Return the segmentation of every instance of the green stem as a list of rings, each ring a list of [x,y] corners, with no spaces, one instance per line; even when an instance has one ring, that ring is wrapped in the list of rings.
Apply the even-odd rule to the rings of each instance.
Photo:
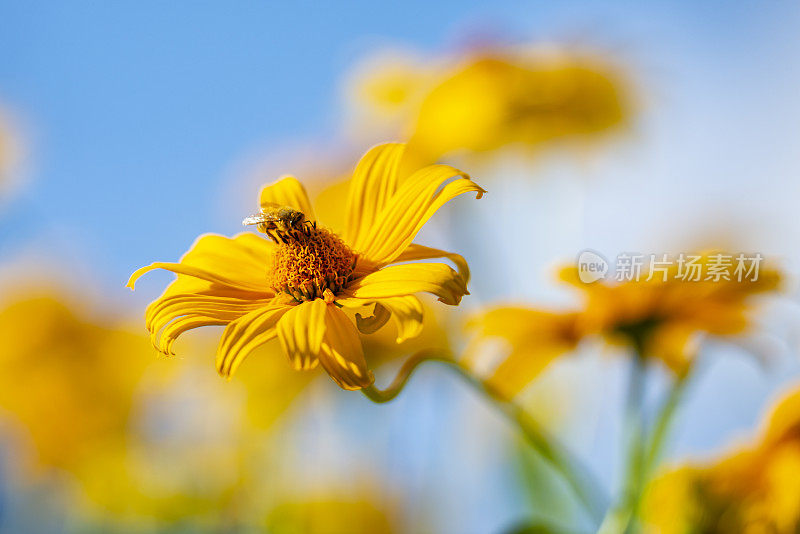
[[[687,377],[679,377],[672,385],[669,393],[663,404],[655,424],[651,437],[645,462],[645,476],[649,478],[653,473],[661,459],[663,451],[676,411],[682,400],[686,389]]]
[[[629,531],[634,521],[633,512],[633,503],[637,501],[642,479],[642,472],[644,464],[644,426],[641,413],[641,408],[644,396],[645,368],[644,360],[638,350],[631,362],[631,368],[624,414],[624,425],[626,436],[627,462],[622,497],[618,505],[609,510],[601,525],[600,534],[616,534]]]
[[[649,439],[645,440],[643,421],[639,415],[637,423],[631,423],[632,414],[634,406],[638,403],[634,400],[643,394],[636,382],[641,382],[641,363],[635,364],[632,374],[628,403],[626,410],[628,425],[634,424],[640,428],[639,440],[630,444],[638,443],[635,447],[631,446],[624,498],[618,507],[604,520],[601,532],[605,533],[628,532],[635,528],[640,509],[642,497],[648,483],[654,473],[661,458],[668,434],[677,409],[683,399],[688,377],[680,377],[672,385],[669,392],[660,409]]]
[[[681,377],[672,384],[670,391],[659,412],[646,449],[643,453],[642,463],[638,477],[638,487],[629,505],[630,516],[629,528],[638,517],[643,494],[659,463],[676,410],[682,400],[686,382],[686,377]]]
[[[588,476],[588,471],[584,469],[576,470],[573,466],[577,462],[565,453],[563,448],[554,442],[538,424],[517,404],[507,399],[495,388],[474,376],[450,356],[441,352],[429,350],[416,353],[406,360],[389,386],[383,390],[378,389],[373,385],[362,390],[365,396],[377,403],[384,403],[392,400],[398,395],[417,366],[426,361],[438,362],[457,372],[459,376],[481,393],[492,400],[497,408],[510,420],[516,424],[532,447],[555,469],[568,485],[593,520],[599,520],[606,505],[605,500],[598,484]]]
[[[630,532],[636,523],[636,511],[641,493],[643,489],[645,470],[646,444],[643,411],[645,388],[645,363],[643,355],[640,351],[634,359],[626,411],[627,426],[630,430],[629,443],[629,462],[624,499],[627,520],[624,532]]]

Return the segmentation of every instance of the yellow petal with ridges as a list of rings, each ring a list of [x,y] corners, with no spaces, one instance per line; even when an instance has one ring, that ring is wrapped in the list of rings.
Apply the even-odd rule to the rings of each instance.
[[[334,305],[328,305],[326,309],[326,329],[319,356],[320,363],[335,382],[345,390],[356,390],[371,385],[374,381],[374,377],[367,367],[361,343],[356,328],[344,312]]]
[[[183,277],[190,277],[198,281],[193,283],[195,288],[214,286],[221,288],[229,288],[234,290],[267,293],[272,294],[272,290],[267,286],[263,266],[269,262],[273,252],[273,246],[268,240],[253,234],[242,233],[232,238],[214,234],[207,234],[198,238],[187,253],[182,257],[179,263],[157,262],[137,270],[130,277],[127,286],[134,290],[136,281],[144,274],[155,269],[164,269],[178,274],[179,281]]]
[[[426,292],[436,295],[441,302],[452,305],[457,305],[463,296],[469,294],[462,278],[456,271],[447,265],[440,263],[409,263],[411,264],[392,265],[362,277],[350,283],[343,293],[347,296],[369,300],[373,300],[410,295],[420,292]]]
[[[325,309],[327,305],[322,299],[315,299],[292,307],[277,323],[277,333],[282,346],[294,368],[298,370],[307,370],[313,368],[316,364],[326,327],[325,320]]]
[[[360,250],[374,225],[377,217],[395,193],[398,181],[398,167],[405,151],[405,144],[387,143],[373,148],[364,155],[357,165],[350,183],[346,208],[347,218],[343,237],[355,250]]]
[[[147,328],[151,335],[151,341],[156,349],[165,354],[169,355],[173,354],[171,348],[176,339],[187,330],[201,326],[224,325],[254,310],[269,305],[272,299],[252,300],[228,299],[205,295],[175,295],[156,300],[148,307],[145,315]]]
[[[470,278],[470,273],[468,265],[466,261],[461,255],[417,244],[412,243],[398,256],[394,259],[392,263],[396,263],[426,259],[445,258],[451,261],[457,268],[465,284],[469,282]]]
[[[414,295],[398,296],[373,300],[350,297],[338,298],[335,302],[343,307],[356,309],[374,304],[375,308],[374,315],[366,319],[362,319],[360,315],[356,314],[357,324],[359,331],[364,334],[370,334],[375,332],[387,322],[391,316],[397,327],[397,336],[396,340],[398,344],[408,339],[418,336],[423,328],[423,309],[422,302]]]
[[[249,353],[259,346],[269,341],[277,336],[276,324],[280,319],[291,307],[281,302],[251,312],[228,324],[221,337],[217,350],[217,369],[220,374],[227,377],[231,376]]]
[[[281,207],[286,206],[302,212],[308,220],[315,220],[314,212],[306,191],[303,185],[295,178],[291,176],[285,176],[274,183],[264,187],[260,194],[260,204],[262,208],[269,207]]]
[[[480,198],[485,191],[471,180],[468,175],[452,167],[444,165],[432,165],[415,172],[401,184],[396,193],[377,217],[374,226],[358,251],[371,261],[377,263],[389,263],[395,260],[412,242],[418,232],[436,211],[448,201],[463,193],[472,192],[476,193],[476,198]]]
[[[387,298],[379,300],[378,303],[389,310],[394,321],[397,327],[397,334],[396,343],[401,343],[408,339],[416,337],[422,332],[423,326],[423,307],[421,301],[416,296],[410,295],[397,297]]]

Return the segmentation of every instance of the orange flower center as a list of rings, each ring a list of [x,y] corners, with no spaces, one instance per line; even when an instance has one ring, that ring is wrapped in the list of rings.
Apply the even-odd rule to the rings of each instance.
[[[340,292],[350,280],[355,267],[357,256],[338,236],[324,228],[318,228],[315,223],[305,222],[300,231],[282,234],[275,253],[272,266],[268,274],[271,287],[277,292],[286,292],[299,301],[310,300],[317,298],[331,299],[333,294]]]

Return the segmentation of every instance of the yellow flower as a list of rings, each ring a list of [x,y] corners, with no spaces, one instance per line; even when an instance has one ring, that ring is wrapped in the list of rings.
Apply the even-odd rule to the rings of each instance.
[[[351,183],[344,233],[340,236],[318,224],[303,186],[294,177],[286,177],[261,190],[261,214],[245,220],[253,223],[271,239],[243,233],[231,239],[217,235],[201,236],[179,263],[156,263],[133,272],[129,287],[144,273],[159,268],[177,273],[177,278],[147,310],[146,321],[155,345],[164,353],[170,353],[175,339],[186,330],[208,325],[226,325],[217,350],[217,369],[222,375],[230,376],[251,351],[277,336],[295,369],[311,369],[320,364],[342,388],[353,390],[371,385],[374,379],[366,363],[358,332],[374,332],[393,317],[398,327],[398,342],[418,335],[422,325],[422,305],[415,293],[429,292],[445,304],[457,305],[467,293],[468,269],[462,256],[411,243],[421,227],[440,207],[457,195],[473,191],[478,198],[485,191],[457,169],[443,165],[424,166],[400,182],[397,171],[405,151],[404,144],[386,144],[371,149],[358,164]],[[446,257],[458,267],[458,272],[444,263],[415,261]],[[363,312],[355,315],[355,325],[349,314]]]
[[[622,77],[610,64],[598,57],[564,51],[495,49],[474,52],[454,60],[444,59],[425,63],[403,55],[382,53],[359,68],[349,91],[356,105],[353,116],[360,116],[361,128],[386,135],[387,129],[409,139],[409,166],[437,162],[441,157],[461,152],[476,153],[492,151],[512,144],[535,149],[550,141],[559,139],[587,140],[623,125],[631,114],[626,84]]]
[[[497,54],[486,54],[471,59],[430,91],[421,104],[409,142],[411,149],[432,160],[456,150],[489,151],[514,143],[535,146],[553,139],[592,135],[622,123],[628,113],[618,77],[606,66],[594,61],[567,55],[534,59]]]
[[[643,517],[648,527],[647,532],[663,534],[701,532],[730,532],[792,534],[800,528],[800,437],[800,389],[796,389],[777,404],[768,418],[768,425],[758,442],[707,465],[685,465],[665,472],[651,483],[644,500]]]
[[[347,116],[352,118],[358,130],[364,130],[371,139],[377,135],[402,135],[405,124],[416,112],[425,93],[437,79],[436,70],[425,64],[422,60],[407,52],[398,50],[386,50],[373,55],[360,63],[348,77],[345,90],[349,107]]]
[[[665,280],[662,274],[655,275],[648,282],[645,278],[617,283],[598,282],[589,284],[581,282],[574,267],[565,268],[560,272],[561,279],[582,290],[586,301],[581,312],[579,329],[586,335],[600,335],[611,344],[631,347],[643,357],[661,361],[678,376],[684,375],[689,369],[698,349],[698,336],[704,333],[717,336],[731,336],[745,331],[748,325],[749,298],[756,294],[776,290],[781,279],[776,270],[762,268],[757,280],[743,278],[740,282],[733,277],[729,279],[692,281],[679,279],[676,265],[668,272]],[[701,256],[701,263],[707,262],[710,256]]]
[[[470,324],[477,332],[477,342],[495,338],[503,339],[510,348],[488,378],[489,382],[507,395],[514,396],[530,382],[557,357],[574,349],[580,340],[592,336],[600,336],[610,344],[625,346],[637,351],[642,357],[660,361],[678,376],[683,376],[689,369],[698,349],[698,336],[704,333],[719,336],[729,336],[743,332],[748,326],[749,298],[756,294],[776,290],[781,279],[777,271],[762,268],[757,280],[684,281],[676,278],[676,272],[669,272],[665,282],[660,274],[649,281],[631,281],[620,283],[597,282],[589,284],[581,282],[574,266],[560,270],[561,279],[580,289],[586,300],[581,309],[556,312],[517,307],[501,307],[485,312],[472,320]],[[473,368],[479,366],[475,354],[466,363]]]
[[[23,426],[35,452],[34,465],[70,469],[102,448],[123,441],[134,390],[147,360],[142,356],[147,346],[146,338],[123,330],[95,324],[83,318],[78,305],[61,295],[48,294],[40,296],[31,295],[6,302],[0,313],[0,341],[4,349],[0,352],[0,408]]]

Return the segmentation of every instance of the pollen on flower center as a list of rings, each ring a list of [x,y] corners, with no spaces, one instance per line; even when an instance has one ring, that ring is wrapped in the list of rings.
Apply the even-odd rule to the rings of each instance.
[[[349,280],[354,270],[357,256],[338,236],[326,229],[310,225],[304,227],[303,231],[296,232],[279,242],[273,258],[273,263],[268,275],[271,287],[277,292],[286,292],[299,301],[328,297],[325,293],[326,289],[335,294],[343,289]]]

